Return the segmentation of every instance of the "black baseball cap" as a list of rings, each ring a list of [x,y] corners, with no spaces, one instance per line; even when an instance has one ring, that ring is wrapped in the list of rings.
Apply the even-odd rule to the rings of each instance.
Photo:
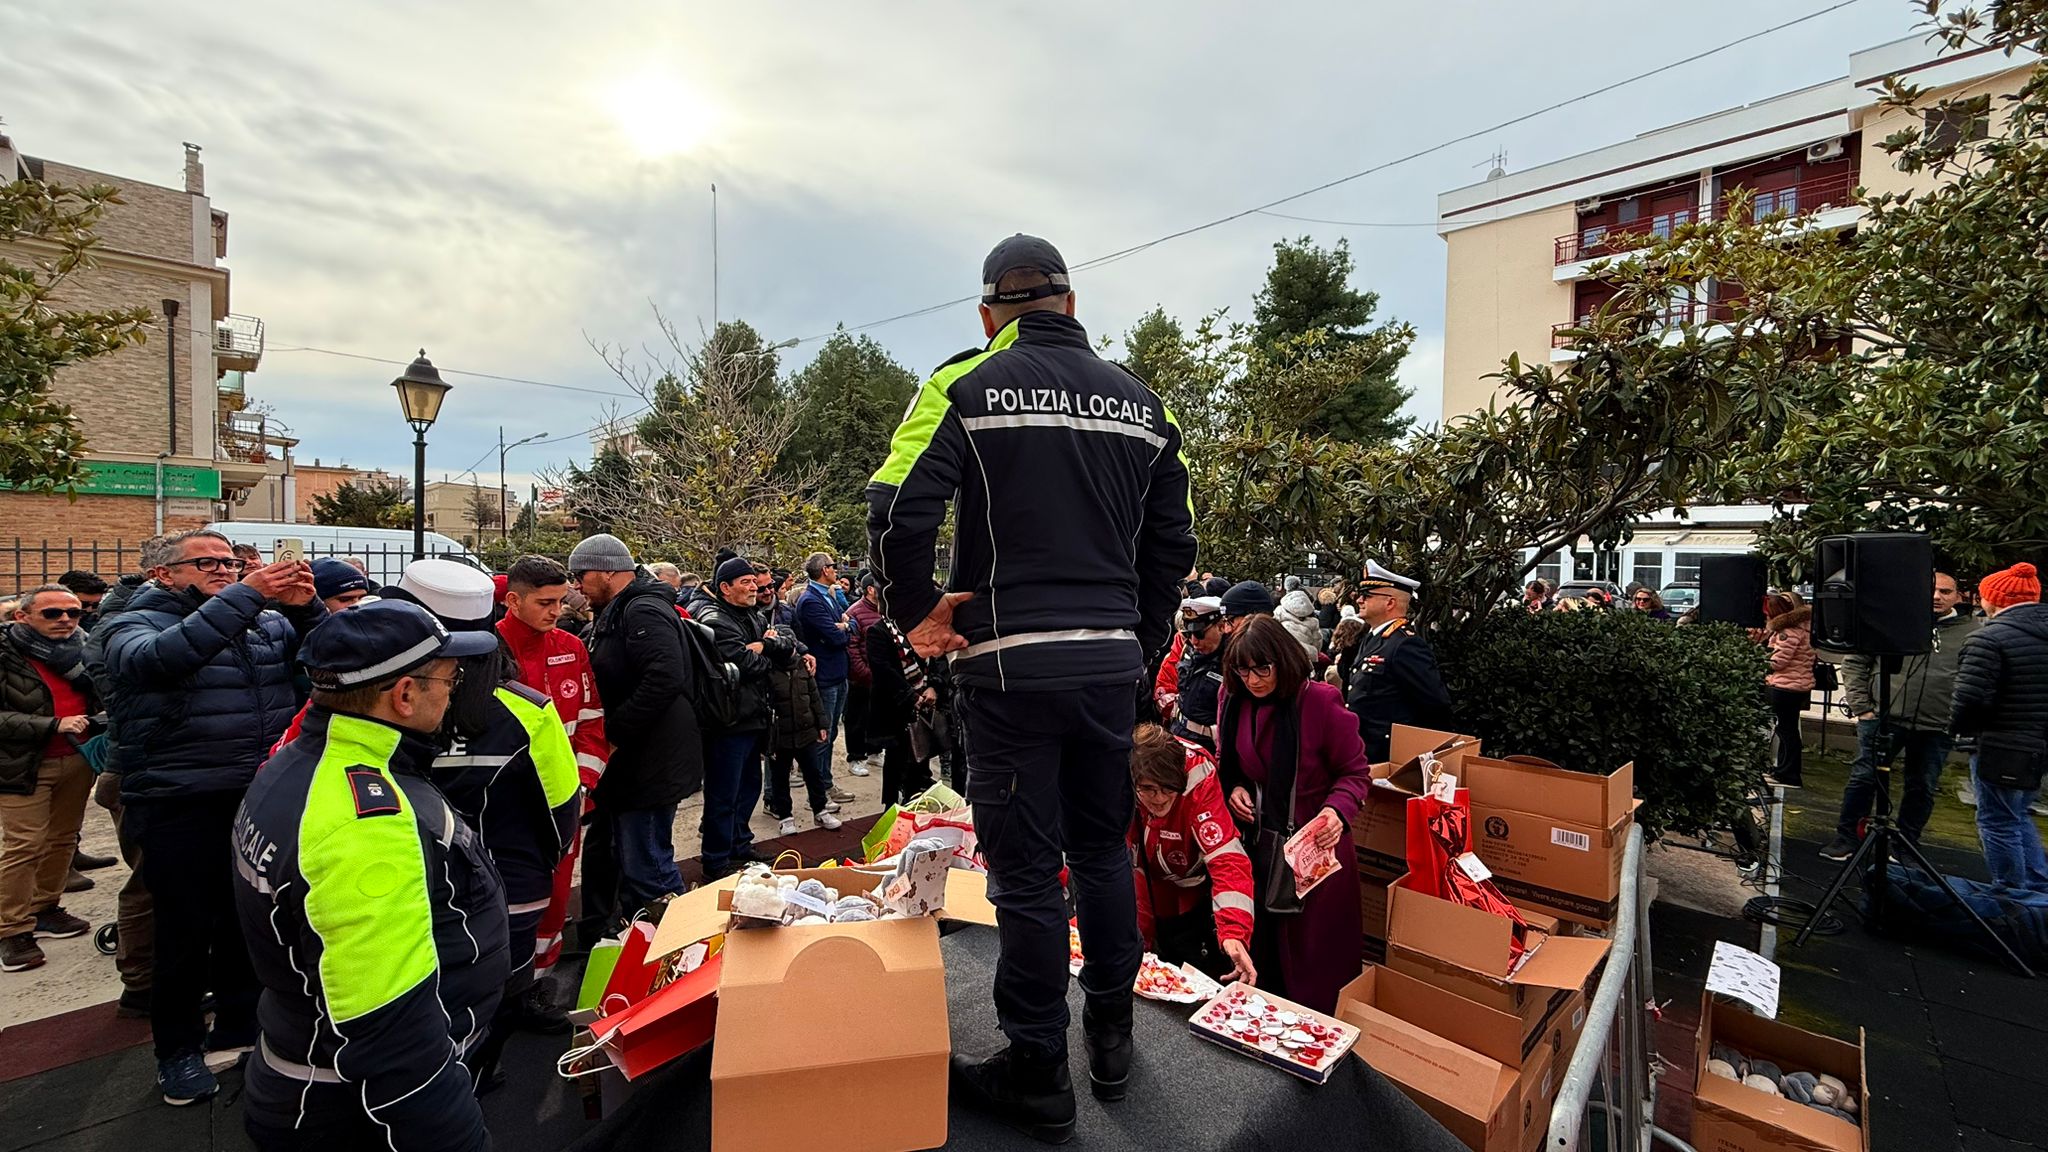
[[[479,656],[498,650],[498,637],[494,631],[451,633],[438,619],[417,604],[388,599],[329,615],[306,635],[298,653],[316,687],[327,689],[350,688],[396,677],[437,659]]]
[[[982,300],[984,304],[1019,303],[1070,292],[1070,279],[1065,261],[1057,249],[1044,239],[1019,233],[999,243],[984,260]],[[997,286],[1003,275],[1022,268],[1046,274],[1049,283],[1025,289],[998,293]]]

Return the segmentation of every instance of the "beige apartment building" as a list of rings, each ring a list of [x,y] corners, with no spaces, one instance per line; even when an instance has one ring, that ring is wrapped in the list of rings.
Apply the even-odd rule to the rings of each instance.
[[[94,264],[65,283],[59,305],[88,309],[143,307],[154,317],[144,342],[58,372],[54,393],[72,406],[86,442],[89,476],[73,496],[0,493],[0,586],[89,563],[110,577],[134,559],[136,542],[156,531],[198,527],[216,519],[285,462],[286,438],[271,435],[264,420],[245,418],[246,378],[262,362],[263,321],[231,312],[227,214],[209,201],[198,146],[186,144],[181,188],[159,185],[27,155],[0,134],[0,182],[35,180],[69,186],[112,184],[123,199],[103,216]],[[0,255],[17,265],[50,255],[36,244],[0,242]],[[91,562],[95,546],[108,558]]]
[[[486,516],[481,526],[477,523],[476,506],[480,498],[495,512],[502,497],[506,526],[517,521],[522,507],[517,495],[509,488],[443,480],[427,482],[424,486],[425,527],[458,540],[466,547],[477,548],[485,539],[499,535],[499,521],[493,516]]]
[[[1892,76],[1928,89],[1927,103],[1984,92],[1996,96],[2017,91],[2035,60],[1984,49],[1948,53],[1916,36],[1849,54],[1847,72],[1835,80],[1704,116],[1578,155],[1444,193],[1439,197],[1438,230],[1447,247],[1443,414],[1446,419],[1484,408],[1496,395],[1496,381],[1486,379],[1513,353],[1526,362],[1567,361],[1575,355],[1564,334],[1614,294],[1590,269],[1612,251],[1608,237],[1670,230],[1721,213],[1733,192],[1750,190],[1758,213],[1786,211],[1812,229],[1853,230],[1865,212],[1849,203],[1851,190],[1903,191],[1930,177],[1900,174],[1879,145],[1887,136],[1917,121],[1930,132],[1983,133],[1993,125],[1940,122],[1939,113],[1885,109],[1876,85]],[[1747,551],[1770,510],[1759,508],[1696,508],[1685,521],[1668,514],[1641,523],[1633,543],[1607,555],[1582,546],[1548,558],[1538,574],[1551,579],[1639,581],[1658,587],[1695,580],[1700,555]],[[1722,303],[1710,293],[1674,306],[1672,322],[1711,323]]]

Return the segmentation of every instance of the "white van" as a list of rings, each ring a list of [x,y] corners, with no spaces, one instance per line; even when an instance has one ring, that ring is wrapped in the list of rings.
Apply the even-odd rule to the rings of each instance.
[[[357,556],[364,560],[369,578],[381,584],[397,582],[413,556],[413,532],[409,529],[389,529],[252,521],[225,521],[208,524],[209,529],[226,535],[233,542],[257,547],[268,562],[278,539],[293,538],[303,540],[308,558]],[[475,554],[450,537],[429,530],[424,539],[426,556],[457,560],[487,572],[488,568]]]

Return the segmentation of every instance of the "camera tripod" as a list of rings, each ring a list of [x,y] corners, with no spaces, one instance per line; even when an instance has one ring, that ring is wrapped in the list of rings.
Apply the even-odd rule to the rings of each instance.
[[[1891,813],[1889,756],[1877,765],[1878,785],[1863,841],[1838,873],[1791,944],[1796,947],[1804,943],[1845,890],[1849,880],[1868,864],[1870,892],[1877,919],[1884,917],[1889,882],[1888,869],[1895,849],[1924,875],[1935,882],[1968,916],[1978,929],[2018,971],[2030,978],[2036,975],[2006,941],[1957,892],[1946,876],[1932,865],[1912,839],[1897,835]],[[1891,676],[1899,668],[1899,656],[1880,657],[1878,684],[1878,719],[1880,738],[1888,739]]]

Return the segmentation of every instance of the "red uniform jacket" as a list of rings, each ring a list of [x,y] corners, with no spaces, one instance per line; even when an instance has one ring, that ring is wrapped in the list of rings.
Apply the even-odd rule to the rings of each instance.
[[[521,682],[547,695],[554,703],[571,739],[580,777],[587,794],[595,789],[611,753],[604,731],[604,713],[596,691],[586,646],[576,636],[560,628],[539,633],[508,613],[496,626],[519,663]]]
[[[1154,942],[1154,917],[1171,917],[1199,910],[1206,889],[1219,940],[1236,940],[1249,945],[1253,929],[1253,877],[1251,864],[1226,805],[1214,761],[1206,749],[1184,742],[1187,774],[1183,792],[1165,818],[1155,819],[1139,805],[1130,832],[1140,927],[1148,945]]]
[[[1178,666],[1183,650],[1183,633],[1176,630],[1168,653],[1156,674],[1154,689],[1154,703],[1163,717],[1171,717],[1178,709],[1173,699],[1178,693]]]

